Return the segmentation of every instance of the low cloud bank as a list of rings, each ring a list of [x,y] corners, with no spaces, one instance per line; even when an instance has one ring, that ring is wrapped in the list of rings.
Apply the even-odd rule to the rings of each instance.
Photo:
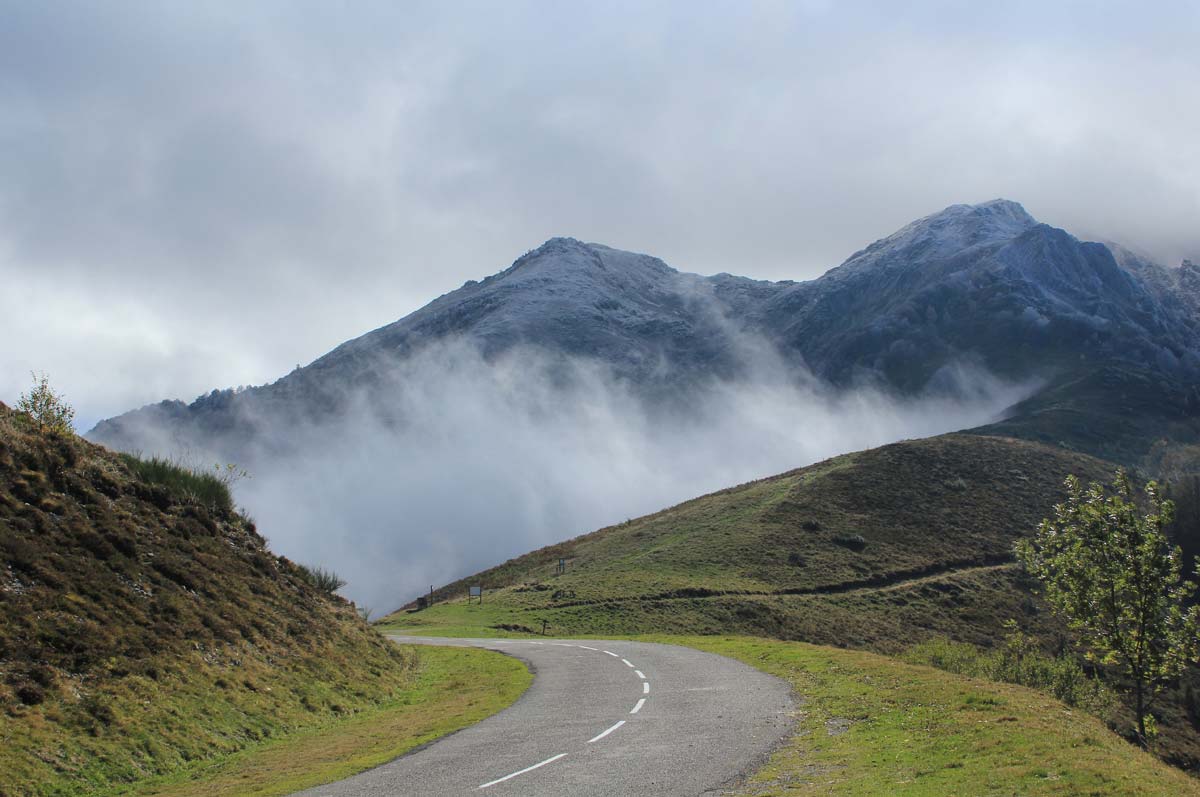
[[[442,345],[390,367],[381,389],[351,397],[353,409],[332,422],[308,428],[269,428],[247,464],[254,477],[238,486],[238,501],[255,517],[276,551],[296,560],[330,567],[349,581],[342,593],[380,613],[400,605],[424,590],[545,545],[730,485],[808,464],[837,454],[984,424],[1029,393],[1030,386],[1002,383],[973,368],[958,368],[941,375],[939,394],[901,400],[869,388],[837,393],[796,371],[764,366],[749,380],[696,387],[669,409],[650,405],[600,367],[523,350],[486,363],[469,344]],[[284,458],[263,453],[276,445],[284,438],[293,452]]]

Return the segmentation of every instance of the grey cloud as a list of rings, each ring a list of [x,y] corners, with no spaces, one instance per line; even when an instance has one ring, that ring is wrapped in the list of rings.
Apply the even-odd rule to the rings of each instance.
[[[1192,3],[921,3],[899,11],[893,3],[728,3],[696,4],[416,3],[0,4],[0,279],[6,287],[0,337],[26,342],[0,359],[0,398],[16,398],[28,368],[47,368],[92,418],[165,397],[190,398],[208,387],[270,380],[355,335],[399,317],[438,294],[495,271],[551,235],[568,235],[657,254],[679,269],[778,279],[813,277],[874,239],[944,205],[1005,195],[1021,201],[1039,218],[1086,236],[1118,240],[1168,261],[1200,256],[1200,151],[1196,150],[1199,12]]]

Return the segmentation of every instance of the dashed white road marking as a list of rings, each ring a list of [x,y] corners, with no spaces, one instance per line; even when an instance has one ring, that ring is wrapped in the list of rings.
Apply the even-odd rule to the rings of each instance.
[[[607,650],[602,651],[608,655],[619,658],[618,654],[612,652]]]
[[[646,679],[646,676],[639,670],[635,670],[636,675],[641,679],[644,680]]]
[[[630,712],[630,714],[637,714],[646,702],[646,698],[641,698]]]
[[[623,658],[622,660],[624,664],[625,664],[629,667],[632,668],[635,666],[628,660]]]
[[[526,773],[558,760],[567,755],[566,753],[560,753],[539,763],[497,779],[478,786],[479,789],[484,789]]]
[[[623,720],[618,722],[606,730],[589,740],[588,739],[588,744],[598,741],[602,739],[625,724],[626,721]]]
[[[598,652],[599,649],[598,649],[584,645],[580,645],[577,647],[579,647],[586,650],[594,651]]]
[[[644,680],[643,685],[643,693],[645,694],[649,694],[650,688],[649,682]]]

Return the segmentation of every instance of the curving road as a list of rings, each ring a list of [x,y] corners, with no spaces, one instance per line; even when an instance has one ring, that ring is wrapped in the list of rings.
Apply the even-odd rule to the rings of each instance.
[[[528,663],[536,674],[532,686],[513,706],[473,726],[377,768],[339,782],[301,792],[304,797],[355,797],[473,795],[496,797],[555,795],[715,795],[757,766],[788,735],[792,727],[793,703],[787,683],[733,660],[683,647],[637,642],[573,640],[483,640],[395,637],[396,642],[441,645],[471,645],[508,653]]]

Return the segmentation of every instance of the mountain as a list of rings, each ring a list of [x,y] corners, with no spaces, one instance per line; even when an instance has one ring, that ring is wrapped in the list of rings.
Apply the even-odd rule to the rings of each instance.
[[[350,341],[271,384],[242,391],[216,390],[191,402],[167,401],[103,421],[88,434],[92,439],[120,449],[160,451],[175,446],[213,448],[236,455],[255,442],[270,424],[320,423],[343,414],[362,393],[385,415],[393,411],[391,389],[380,373],[432,346],[450,340],[466,340],[491,361],[518,347],[533,347],[550,356],[599,363],[650,403],[682,401],[696,385],[743,380],[757,369],[807,369],[834,388],[870,385],[901,395],[962,392],[961,368],[969,366],[1008,380],[1037,380],[1045,389],[1016,410],[1018,421],[994,430],[1067,445],[1132,464],[1144,464],[1153,440],[1167,435],[1186,443],[1200,440],[1200,268],[1191,263],[1169,270],[1116,247],[1080,241],[1064,231],[1038,222],[1014,201],[996,200],[976,205],[956,205],[914,222],[862,250],[815,281],[767,282],[724,274],[708,277],[676,271],[657,258],[566,238],[553,238],[493,276],[469,283],[392,324]],[[1113,382],[1146,384],[1158,396],[1136,406],[1137,423],[1111,425],[1132,411],[1110,389]],[[1095,390],[1072,400],[1068,385],[1090,384]]]
[[[348,603],[314,587],[302,568],[270,552],[251,521],[233,512],[219,483],[113,453],[73,436],[47,436],[27,417],[0,405],[0,739],[0,795],[97,794],[146,777],[176,773],[196,762],[225,756],[286,732],[328,724],[336,718],[382,705],[409,684],[415,662],[369,628]]]

